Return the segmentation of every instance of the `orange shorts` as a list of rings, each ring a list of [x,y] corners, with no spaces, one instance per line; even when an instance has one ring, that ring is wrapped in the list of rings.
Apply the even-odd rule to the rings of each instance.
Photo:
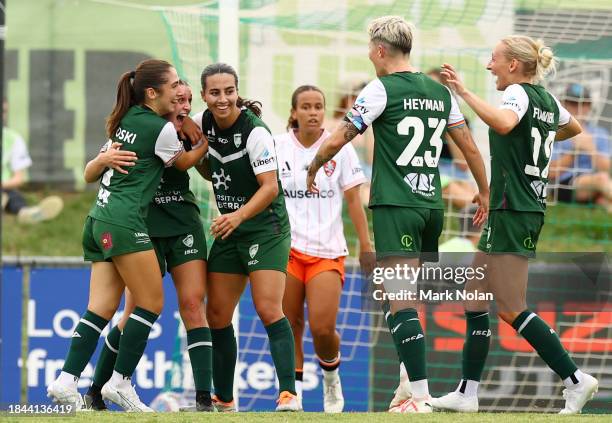
[[[339,257],[332,259],[322,258],[308,255],[292,249],[290,251],[287,272],[302,282],[306,283],[320,273],[327,271],[337,271],[340,275],[342,284],[344,284],[345,275],[344,262],[346,257]]]

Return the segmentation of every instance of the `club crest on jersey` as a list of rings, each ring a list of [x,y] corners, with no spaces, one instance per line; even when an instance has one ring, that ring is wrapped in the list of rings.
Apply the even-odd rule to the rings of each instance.
[[[234,134],[233,138],[235,147],[238,148],[241,146],[242,141],[241,137],[241,133],[237,133],[239,134]]]
[[[182,242],[186,247],[190,248],[193,246],[194,240],[193,236],[192,234],[188,234],[182,241]]]
[[[105,250],[112,248],[113,245],[112,240],[112,236],[110,232],[106,232],[102,234],[101,239],[102,245]]]
[[[331,160],[326,163],[323,166],[325,174],[329,177],[331,177],[334,172],[336,167],[336,162],[333,160]]]
[[[251,258],[254,258],[257,253],[259,248],[259,244],[254,244],[250,246],[249,250],[249,254]]]

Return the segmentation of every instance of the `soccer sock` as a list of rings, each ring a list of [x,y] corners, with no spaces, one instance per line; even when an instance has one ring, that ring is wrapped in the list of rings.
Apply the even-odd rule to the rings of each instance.
[[[567,378],[563,380],[564,386],[569,389],[573,389],[577,387],[582,382],[584,374],[580,369],[577,369],[574,373]]]
[[[319,365],[322,370],[324,379],[329,380],[327,382],[332,381],[338,377],[338,370],[341,363],[340,357],[340,353],[338,353],[337,357],[331,360],[324,360],[319,357]]]
[[[104,345],[97,363],[96,366],[92,386],[96,386],[100,390],[112,375],[116,360],[120,341],[121,333],[118,326],[114,326],[107,335],[105,339]]]
[[[295,372],[295,380],[296,394],[300,397],[302,397],[303,393],[303,369],[296,369]]]
[[[187,347],[189,354],[196,390],[201,391],[211,391],[212,372],[212,344],[211,331],[207,326],[193,329],[187,331]]]
[[[387,300],[382,303],[382,308],[384,315],[385,320],[393,341],[395,348],[397,354],[398,352],[398,360],[401,364],[401,360],[399,357],[399,349],[392,331],[393,327],[394,317],[390,310],[390,304]]]
[[[265,327],[268,335],[270,346],[270,350],[275,367],[279,383],[279,392],[287,391],[295,395],[295,347],[293,334],[288,318],[284,317],[279,320]]]
[[[233,327],[231,324],[229,326],[219,329],[211,329],[212,346],[212,373],[215,395],[223,402],[231,402],[233,399],[233,388],[234,374],[237,358],[237,345]]]
[[[151,312],[140,307],[136,307],[129,317],[124,328],[123,333],[120,338],[119,347],[114,370],[125,377],[131,377],[143,354],[146,346],[148,337],[151,329],[158,317],[158,314]]]
[[[523,336],[552,370],[556,373],[564,380],[574,375],[577,370],[577,366],[569,356],[567,352],[563,347],[555,331],[548,326],[539,316],[529,310],[525,310],[512,322],[512,326]]]
[[[418,316],[416,309],[408,308],[397,312],[393,317],[393,322],[392,335],[398,348],[400,358],[404,364],[410,380],[415,398],[423,398],[429,395],[427,386],[426,355],[426,348],[424,334]]]
[[[477,396],[478,386],[479,386],[479,382],[471,380],[462,379],[457,387],[456,391],[468,397],[472,397]]]
[[[76,327],[71,340],[70,348],[63,367],[62,371],[70,374],[74,376],[79,377],[89,361],[96,348],[98,340],[102,331],[109,321],[97,315],[88,309],[83,315]]]
[[[482,374],[489,350],[491,334],[489,316],[488,312],[476,312],[466,311],[466,340],[463,348],[462,371],[462,379],[480,382]]]

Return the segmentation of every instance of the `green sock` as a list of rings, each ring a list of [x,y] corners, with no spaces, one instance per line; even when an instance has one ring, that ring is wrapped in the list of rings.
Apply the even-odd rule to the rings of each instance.
[[[211,329],[212,347],[212,373],[214,389],[215,393],[220,400],[224,402],[231,402],[233,399],[233,391],[234,373],[237,360],[237,345],[233,327],[231,324],[223,329]]]
[[[268,335],[270,345],[270,349],[279,382],[279,392],[288,391],[296,396],[295,383],[295,349],[293,333],[289,322],[287,318],[283,318],[265,327]]]
[[[209,392],[211,391],[212,371],[212,343],[211,332],[208,327],[199,327],[187,331],[187,347],[189,354],[196,390]]]
[[[512,326],[524,337],[551,369],[563,379],[570,377],[577,370],[577,366],[569,356],[567,352],[562,345],[556,333],[536,314],[526,309],[512,322]]]
[[[114,326],[106,336],[102,351],[96,365],[93,380],[93,384],[101,388],[111,378],[115,364],[119,347],[121,333],[118,326]]]
[[[393,321],[394,323],[394,317],[390,310],[390,305],[388,301],[384,301],[382,304],[382,308],[384,315],[385,320],[394,345],[395,350],[398,355],[398,361],[402,362],[401,361],[398,351],[399,351],[398,347],[395,341],[395,338],[391,332],[394,326]]]
[[[120,374],[126,377],[131,377],[141,358],[146,346],[148,337],[151,329],[158,317],[158,314],[151,312],[140,307],[136,307],[130,316],[124,328],[122,336],[120,337],[119,348],[114,369]]]
[[[394,314],[393,321],[392,335],[398,349],[399,355],[405,367],[411,382],[420,380],[427,379],[426,360],[426,350],[425,339],[416,309],[410,308],[401,310]]]
[[[488,312],[474,312],[466,311],[466,339],[463,349],[462,372],[462,379],[476,381],[480,381],[489,350],[491,332]]]
[[[62,371],[70,374],[79,378],[85,368],[96,348],[98,340],[102,331],[109,321],[88,310],[83,315],[78,323],[72,336],[70,346]]]

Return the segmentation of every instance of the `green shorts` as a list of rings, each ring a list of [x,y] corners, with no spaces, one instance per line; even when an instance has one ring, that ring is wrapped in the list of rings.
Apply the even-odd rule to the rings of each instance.
[[[438,241],[442,231],[444,220],[444,210],[438,209],[384,206],[372,208],[374,234],[377,257],[399,256],[410,257],[418,257],[425,261],[438,261]]]
[[[207,246],[204,232],[201,226],[191,232],[177,236],[161,237],[153,237],[152,240],[159,263],[162,276],[168,270],[185,263],[194,260],[206,260],[207,256]]]
[[[291,237],[290,233],[264,237],[250,241],[214,239],[208,260],[208,271],[213,272],[239,274],[247,275],[252,272],[258,270],[276,270],[286,273],[291,241]]]
[[[535,257],[536,247],[542,227],[544,223],[544,214],[537,212],[523,212],[511,210],[494,210],[490,211],[487,223],[484,228],[478,245],[478,249],[488,254],[516,254],[528,257]]]
[[[84,260],[94,262],[109,261],[112,257],[125,254],[142,251],[153,250],[153,245],[148,234],[144,232],[139,232],[120,226],[97,220],[88,215],[84,225],[82,243],[84,256]]]

